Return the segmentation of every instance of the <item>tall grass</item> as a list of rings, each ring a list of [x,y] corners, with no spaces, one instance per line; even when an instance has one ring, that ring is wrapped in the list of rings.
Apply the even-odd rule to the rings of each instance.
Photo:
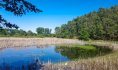
[[[91,40],[84,43],[89,44],[101,46],[106,46],[114,48],[114,50],[117,50],[118,48],[118,41],[109,41],[97,40],[93,40],[95,41]]]
[[[106,55],[99,56],[91,58],[84,59],[80,59],[75,61],[71,61],[63,63],[55,64],[48,64],[43,67],[42,70],[118,70],[118,51],[117,46],[118,48],[117,44],[116,46],[113,46],[116,48],[112,48],[114,47],[110,45],[108,47],[108,43],[107,46],[103,46],[106,45],[106,44],[100,44],[100,43],[96,45],[100,45],[99,44],[101,45],[100,46],[96,46],[96,47],[103,48],[101,49],[106,51],[106,53],[109,49],[113,50],[115,50],[110,53]],[[87,42],[86,44],[88,44]],[[92,44],[91,42],[90,44]],[[95,43],[93,44],[95,45]],[[111,44],[113,44],[112,42]],[[77,46],[76,44],[75,46]]]
[[[76,44],[74,43],[84,44],[84,42],[82,41],[80,41],[76,39],[68,39],[54,38],[0,38],[0,48],[11,47],[23,47],[27,46],[25,47],[29,46],[33,46],[42,47],[44,45],[52,45],[55,44],[53,45],[58,44]]]
[[[44,70],[118,70],[118,54],[117,56],[118,52],[118,51],[116,51],[108,55],[104,56],[97,57],[93,58],[83,59],[75,61],[65,62],[67,63],[53,64],[48,64],[41,69]]]

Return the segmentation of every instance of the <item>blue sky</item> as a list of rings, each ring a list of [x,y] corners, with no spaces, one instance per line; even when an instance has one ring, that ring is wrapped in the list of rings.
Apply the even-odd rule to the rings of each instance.
[[[81,16],[90,12],[98,10],[100,8],[108,8],[115,5],[118,5],[118,0],[27,0],[31,2],[39,8],[40,9],[44,11],[41,13],[26,13],[28,14],[21,16],[23,17],[14,16],[12,13],[8,12],[5,11],[0,9],[0,15],[1,13],[3,17],[9,21],[16,24],[21,28],[19,29],[22,29],[27,30],[25,31],[32,30],[34,32],[37,27],[41,27],[50,28],[53,30],[54,33],[54,28],[57,26],[61,26],[61,25],[66,23],[74,18],[79,17],[77,16]]]

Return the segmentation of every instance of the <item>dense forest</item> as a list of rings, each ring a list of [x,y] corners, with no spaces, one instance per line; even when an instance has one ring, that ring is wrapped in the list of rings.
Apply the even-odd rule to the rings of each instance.
[[[56,27],[55,30],[56,37],[63,38],[76,38],[84,40],[88,40],[92,39],[97,40],[118,40],[118,6],[114,6],[110,8],[100,8],[98,11],[94,11],[90,13],[77,18],[72,20],[73,21],[70,21],[66,24],[64,24],[60,27]]]

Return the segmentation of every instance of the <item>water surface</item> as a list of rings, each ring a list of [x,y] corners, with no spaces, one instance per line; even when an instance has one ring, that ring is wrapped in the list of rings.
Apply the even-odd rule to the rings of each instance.
[[[18,68],[18,69],[23,67],[27,67],[32,64],[37,62],[44,63],[49,63],[49,62],[53,63],[57,63],[61,62],[70,61],[68,60],[70,59],[65,56],[61,55],[61,53],[60,53],[55,50],[57,48],[54,46],[47,46],[43,48],[39,48],[35,46],[31,47],[21,48],[9,48],[1,49],[0,52],[0,68],[12,68],[10,67],[14,68]]]
[[[57,46],[51,45],[50,46],[46,46],[42,48],[40,48],[35,46],[29,47],[17,48],[13,47],[15,48],[8,48],[0,49],[0,70],[39,70],[42,66],[43,68],[43,64],[48,63],[57,63],[69,61],[75,59],[86,58],[98,56],[102,55],[106,55],[105,54],[110,52],[111,50],[112,49],[101,47],[102,48],[95,46],[78,46],[80,45],[73,47],[61,46]]]

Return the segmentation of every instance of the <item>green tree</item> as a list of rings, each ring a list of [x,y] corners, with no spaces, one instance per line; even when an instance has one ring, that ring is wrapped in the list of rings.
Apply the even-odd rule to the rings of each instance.
[[[27,33],[27,36],[35,36],[35,32],[34,34],[30,29]]]
[[[28,12],[33,12],[37,13],[38,12],[43,12],[34,6],[36,5],[34,5],[29,2],[25,0],[3,0],[1,1],[0,2],[0,10],[2,8],[6,10],[7,11],[12,12],[14,15],[21,16],[24,14],[26,14]],[[1,14],[0,15],[0,28],[3,28],[3,26],[11,28],[16,28],[16,29],[20,27],[16,26],[18,25],[12,24],[3,18]]]
[[[118,40],[118,15],[117,16],[118,12],[118,6],[113,6],[113,7],[105,9],[106,8],[101,8],[97,11],[94,11],[80,17],[76,17],[78,18],[71,20],[73,21],[70,21],[66,24],[64,24],[60,27],[55,28],[55,32],[57,37],[66,38],[78,38],[84,40],[94,39],[95,40]]]
[[[47,28],[44,28],[44,34],[51,34],[51,29]]]
[[[36,30],[37,34],[44,34],[44,28],[42,27],[38,27]]]

